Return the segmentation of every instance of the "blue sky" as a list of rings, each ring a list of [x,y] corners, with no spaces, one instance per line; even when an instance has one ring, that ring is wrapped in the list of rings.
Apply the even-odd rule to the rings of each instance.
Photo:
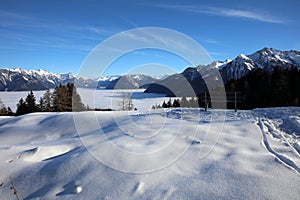
[[[26,69],[45,69],[57,73],[73,72],[77,73],[81,65],[92,49],[109,37],[122,31],[142,27],[161,27],[175,30],[187,35],[197,41],[209,53],[213,60],[233,59],[240,53],[249,54],[264,47],[271,47],[282,50],[300,50],[300,28],[299,24],[300,16],[300,4],[298,0],[244,1],[240,0],[224,1],[180,1],[176,0],[130,1],[121,1],[111,0],[107,1],[95,0],[55,0],[51,1],[29,0],[24,1],[10,0],[0,0],[0,68],[7,68],[20,67]],[[190,64],[183,60],[166,52],[145,50],[131,55],[114,62],[104,75],[110,75],[126,73],[136,66],[153,62],[168,65],[179,72]]]

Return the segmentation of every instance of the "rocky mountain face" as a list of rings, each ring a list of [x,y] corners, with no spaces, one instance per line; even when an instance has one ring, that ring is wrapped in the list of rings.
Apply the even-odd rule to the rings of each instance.
[[[207,89],[207,85],[214,86],[217,79],[222,78],[225,85],[230,80],[236,80],[246,76],[250,72],[257,69],[260,69],[268,71],[273,71],[277,67],[284,69],[290,69],[293,67],[300,69],[300,52],[294,50],[288,51],[282,51],[271,48],[265,48],[249,55],[240,54],[233,60],[227,60],[223,62],[214,62],[206,66],[200,65],[196,67],[190,67],[184,70],[182,73],[173,75],[149,85],[149,86],[145,92],[150,93],[160,93],[172,96],[193,96],[199,94]]]

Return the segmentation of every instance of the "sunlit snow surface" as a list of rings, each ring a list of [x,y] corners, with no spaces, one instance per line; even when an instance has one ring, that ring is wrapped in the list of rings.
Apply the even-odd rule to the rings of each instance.
[[[83,112],[76,115],[76,125],[72,113],[38,113],[17,117],[0,117],[0,193],[1,199],[14,199],[13,192],[10,188],[9,176],[13,177],[15,186],[21,199],[160,199],[299,199],[300,194],[299,185],[300,181],[299,168],[300,164],[299,149],[300,117],[300,108],[272,108],[238,112],[219,110],[211,110],[207,112],[197,109],[173,109],[150,111],[112,112]],[[168,154],[159,154],[152,158],[141,160],[134,160],[132,156],[113,155],[111,149],[107,148],[110,144],[115,145],[121,151],[139,155],[163,151],[166,146],[171,145]],[[125,169],[130,170],[155,167],[161,165],[161,169],[146,173],[129,173],[120,170]],[[164,165],[166,160],[170,157],[176,157],[177,150],[188,144],[188,149],[171,163]],[[111,163],[100,162],[104,158],[110,158]],[[92,119],[97,119],[98,125],[93,124]],[[218,127],[222,127],[222,133],[217,132]],[[79,122],[80,134],[76,131]],[[110,166],[118,166],[118,171]]]

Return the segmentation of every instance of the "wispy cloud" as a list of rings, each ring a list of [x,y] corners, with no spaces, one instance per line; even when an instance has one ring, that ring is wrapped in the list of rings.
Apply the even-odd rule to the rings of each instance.
[[[274,23],[283,24],[288,22],[288,20],[279,18],[279,17],[270,14],[266,12],[251,11],[249,10],[234,9],[215,7],[205,7],[197,6],[177,5],[170,5],[158,4],[153,6],[163,8],[177,10],[185,12],[204,14],[217,16],[228,17],[242,18],[256,20],[263,22],[270,23]]]
[[[0,10],[0,42],[9,40],[10,44],[5,46],[0,47],[10,49],[11,44],[15,46],[12,48],[27,50],[42,49],[49,48],[54,49],[77,50],[87,52],[91,51],[99,42],[119,31],[115,28],[78,24],[62,20],[58,21],[40,18],[35,17],[29,14],[17,13]]]

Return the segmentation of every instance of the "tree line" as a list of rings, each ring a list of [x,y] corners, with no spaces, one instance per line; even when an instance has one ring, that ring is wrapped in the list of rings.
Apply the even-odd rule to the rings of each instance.
[[[229,81],[226,85],[226,91],[241,91],[241,104],[239,105],[240,109],[250,109],[262,107],[273,107],[296,106],[300,106],[300,71],[295,67],[288,69],[282,69],[278,67],[273,70],[274,71],[269,71],[258,69],[250,73],[242,78],[237,80],[233,80]]]
[[[80,95],[77,92],[76,87],[72,84],[68,83],[67,85],[60,85],[56,87],[52,94],[49,89],[45,92],[41,98],[40,98],[38,104],[34,94],[31,90],[25,99],[21,98],[18,103],[16,113],[13,113],[9,107],[6,108],[3,103],[0,102],[0,115],[15,116],[36,112],[64,112],[79,111],[88,110],[88,108],[82,103]]]
[[[259,69],[252,71],[247,75],[239,79],[229,81],[225,84],[226,98],[226,105],[228,109],[234,109],[236,105],[238,109],[250,109],[264,107],[273,107],[296,106],[300,106],[300,70],[296,67],[288,69],[284,69],[277,67],[272,71],[268,71],[261,69]],[[212,107],[210,95],[209,91],[204,91],[196,97],[190,97],[188,100],[186,96],[179,99],[175,99],[172,103],[171,99],[167,102],[164,101],[161,105],[152,106],[153,109],[159,108],[182,107]],[[221,108],[225,104],[215,102],[213,106],[215,108]],[[217,96],[219,88],[215,88],[213,92]],[[235,98],[237,102],[233,102]]]
[[[154,105],[152,107],[152,109],[169,108],[184,107],[195,108],[199,107],[199,103],[200,99],[197,97],[182,97],[181,99],[177,98],[172,101],[170,97],[169,100],[166,102],[165,100],[162,104]]]
[[[6,107],[0,98],[0,116],[13,116],[14,114],[10,107]]]

